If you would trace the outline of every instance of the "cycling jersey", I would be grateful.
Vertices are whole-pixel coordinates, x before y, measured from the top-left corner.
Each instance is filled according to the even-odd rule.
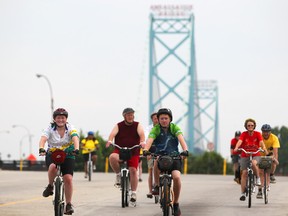
[[[171,154],[176,153],[174,154],[179,154],[178,146],[179,142],[177,136],[182,133],[181,129],[175,124],[174,123],[170,123],[168,131],[167,130],[167,134],[160,125],[160,124],[155,125],[151,130],[149,136],[147,137],[155,139],[154,140],[153,145],[155,145],[156,149],[156,154]]]
[[[249,135],[248,131],[244,131],[240,136],[239,140],[242,140],[242,143],[240,147],[241,148],[245,149],[246,151],[250,151],[254,152],[258,150],[260,147],[260,141],[264,140],[263,139],[261,133],[257,131],[253,131],[252,135]],[[242,151],[241,156],[242,157],[248,157],[250,156]],[[255,156],[260,156],[260,155],[259,151],[257,154],[253,154],[253,158]]]
[[[269,151],[270,147],[276,148],[280,148],[280,145],[279,140],[277,136],[271,133],[266,141],[266,139],[263,139],[263,141],[267,150]],[[264,156],[265,154],[266,153],[262,153],[260,154]]]
[[[82,150],[82,154],[87,154],[90,152],[86,149],[89,149],[93,151],[96,151],[96,148],[99,143],[98,140],[94,139],[83,139],[81,142],[83,148]]]
[[[238,139],[234,138],[231,140],[230,149],[234,150],[235,147],[238,141]],[[232,155],[238,155],[242,152],[238,152],[232,151]]]
[[[42,135],[43,136],[47,137],[48,149],[47,151],[53,151],[56,149],[60,149],[65,151],[66,152],[72,152],[74,149],[74,145],[72,141],[72,137],[77,136],[79,137],[77,130],[73,126],[68,123],[66,123],[65,128],[66,129],[63,137],[61,137],[56,128],[56,125],[54,124],[50,124],[48,128],[43,130]],[[67,157],[73,158],[75,156],[67,155]]]

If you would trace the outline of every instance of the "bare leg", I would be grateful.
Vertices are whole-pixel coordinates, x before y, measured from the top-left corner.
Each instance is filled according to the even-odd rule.
[[[72,182],[73,176],[69,174],[67,174],[63,176],[65,189],[65,193],[66,203],[71,203],[72,199],[73,189],[73,184]]]
[[[130,176],[131,188],[132,191],[136,191],[137,190],[138,182],[137,169],[134,167],[129,167]]]
[[[181,188],[181,175],[180,171],[176,170],[174,170],[173,172],[172,170],[173,185],[174,199],[174,203],[179,203],[179,200]]]
[[[109,159],[110,165],[113,170],[116,174],[120,172],[119,156],[120,155],[116,153],[112,153],[111,155],[110,153]]]

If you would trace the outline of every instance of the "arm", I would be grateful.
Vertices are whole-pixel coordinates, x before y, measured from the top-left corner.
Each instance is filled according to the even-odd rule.
[[[45,144],[47,141],[47,137],[45,136],[41,136],[39,143],[39,151],[40,156],[44,156],[45,154],[45,149],[44,151]],[[41,148],[42,150],[42,152],[40,152]]]
[[[268,152],[264,143],[262,139],[259,143],[260,143],[260,147],[264,150],[266,155],[268,155]]]
[[[140,138],[140,144],[144,149],[145,143],[145,135],[144,130],[141,124],[139,123],[137,128],[137,132]]]
[[[238,140],[238,142],[237,142],[235,147],[234,150],[236,152],[237,152],[239,147],[241,146],[242,142],[242,140]]]
[[[73,135],[72,140],[74,144],[74,150],[79,150],[79,137],[78,136],[74,136]]]
[[[112,130],[109,136],[108,140],[106,144],[106,148],[108,148],[114,139],[117,134],[119,130],[117,123]]]
[[[177,137],[179,141],[183,151],[188,151],[188,148],[185,140],[183,134],[179,134]]]
[[[143,150],[143,152],[146,151],[148,151],[150,148],[154,140],[153,138],[148,138],[145,146]]]

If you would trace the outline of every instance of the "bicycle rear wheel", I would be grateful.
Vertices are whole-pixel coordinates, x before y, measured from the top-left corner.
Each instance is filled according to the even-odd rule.
[[[163,216],[169,216],[170,206],[170,188],[168,184],[168,179],[165,178],[163,181],[163,192],[162,190],[163,196],[162,204],[163,212]]]
[[[87,166],[88,172],[88,179],[90,182],[92,178],[92,174],[93,170],[91,169],[93,169],[92,165],[92,161],[88,161],[87,164],[88,162]]]
[[[253,174],[251,171],[248,175],[248,208],[252,207],[251,206],[252,194],[253,185],[252,187],[253,181]]]
[[[264,203],[267,204],[268,202],[268,197],[267,182],[267,172],[265,168],[264,171],[264,186],[263,190],[264,196]]]
[[[55,189],[54,204],[54,212],[55,216],[63,216],[64,210],[64,200],[63,194],[64,196],[62,189],[63,191],[63,185],[62,181],[60,177],[57,177],[54,184]]]
[[[127,200],[126,195],[127,188],[125,187],[127,187],[126,183],[127,183],[126,177],[127,179],[127,171],[125,170],[123,170],[121,178],[121,200],[122,208],[125,208]]]

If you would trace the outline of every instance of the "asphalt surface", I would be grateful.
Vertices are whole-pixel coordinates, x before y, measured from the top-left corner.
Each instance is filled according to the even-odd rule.
[[[288,177],[277,177],[277,183],[271,185],[271,190],[269,193],[269,203],[265,205],[264,200],[256,199],[256,194],[253,194],[252,207],[248,208],[247,201],[243,202],[239,201],[240,193],[240,187],[233,180],[233,176],[209,175],[182,175],[182,189],[180,203],[182,216],[190,215],[201,216],[243,215],[264,216],[288,216]],[[147,188],[147,174],[143,174],[143,182],[139,183],[137,195],[137,207],[122,208],[120,202],[120,190],[113,186],[115,178],[115,174],[94,173],[91,182],[84,178],[83,173],[75,173],[74,178],[74,187],[73,204],[75,208],[75,216],[142,216],[150,215],[155,216],[161,216],[162,214],[159,205],[154,203],[154,199],[150,199],[146,198]],[[0,216],[27,216],[34,215],[49,216],[53,215],[52,196],[44,199],[41,195],[44,188],[47,184],[47,172],[13,171],[4,171],[0,170]]]

